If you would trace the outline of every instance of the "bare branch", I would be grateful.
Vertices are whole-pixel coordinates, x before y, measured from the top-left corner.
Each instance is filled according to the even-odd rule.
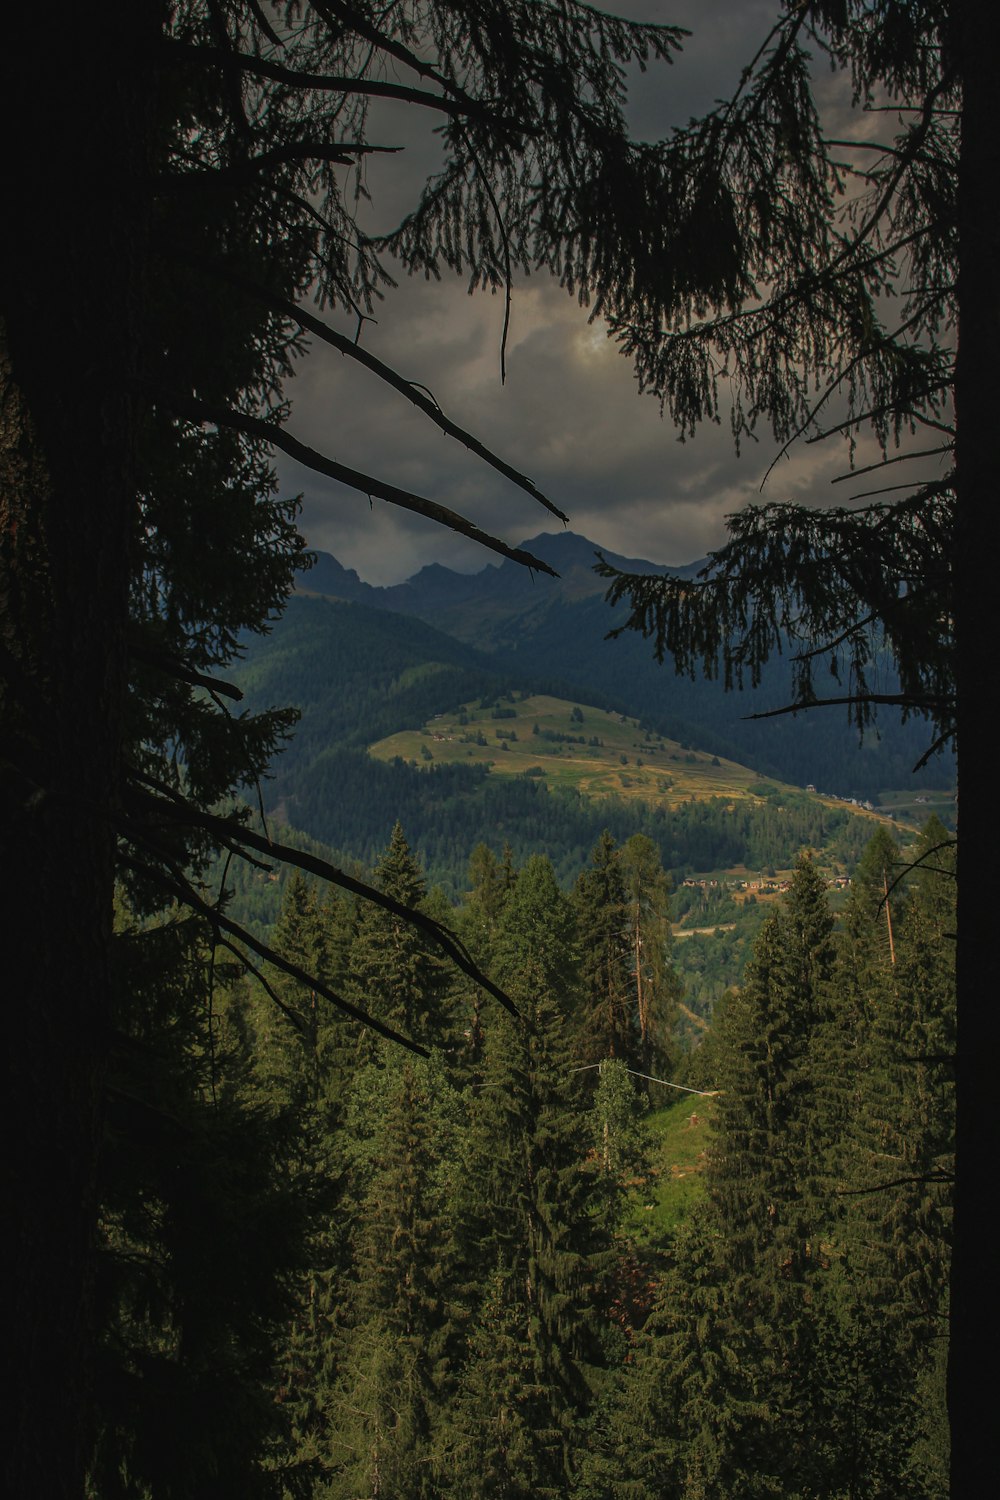
[[[795,654],[789,659],[793,662],[803,662],[825,654],[851,638],[857,632],[874,623],[877,617],[872,613],[846,627],[841,634],[817,646]]]
[[[915,774],[924,767],[932,756],[954,738],[956,731],[953,723],[939,735],[935,739],[914,765],[911,774]]]
[[[338,21],[358,35],[363,37],[379,50],[389,54],[422,77],[436,84],[463,105],[466,112],[476,112],[481,106],[457,82],[441,73],[398,40],[377,29],[365,15],[343,0],[312,0],[314,10],[328,23],[335,32],[339,30]]]
[[[255,834],[241,824],[194,807],[166,788],[160,788],[161,796],[143,792],[136,787],[130,791],[133,797],[142,801],[147,809],[168,817],[173,821],[200,827],[237,846],[244,843],[269,857],[297,867],[364,899],[369,900],[421,930],[437,944],[467,976],[489,993],[513,1015],[518,1015],[516,1008],[504,992],[482,973],[458,938],[433,919],[400,903],[384,893],[317,857]],[[152,785],[151,779],[140,774],[137,779]]]
[[[160,45],[180,64],[190,64],[202,67],[215,65],[230,71],[268,79],[302,91],[332,92],[384,98],[413,104],[459,118],[474,117],[499,129],[510,131],[515,122],[506,121],[486,107],[471,99],[465,102],[408,86],[345,75],[313,74],[286,67],[269,60],[234,50],[185,43],[173,38],[163,38]],[[517,124],[518,132],[526,133],[524,124]]]
[[[758,712],[744,717],[747,721],[771,718],[789,714],[795,714],[823,706],[855,706],[863,704],[878,704],[901,707],[929,714],[940,713],[941,706],[935,699],[923,699],[904,694],[890,694],[864,693],[866,694],[822,699],[813,699],[786,705],[777,709]]]
[[[179,680],[186,682],[190,685],[204,688],[214,694],[220,694],[235,701],[242,701],[243,692],[234,684],[202,674],[184,665],[180,660],[165,653],[157,651],[145,644],[133,641],[129,647],[130,654],[138,659]]]
[[[953,1173],[938,1171],[924,1174],[917,1174],[904,1176],[864,1188],[835,1190],[835,1197],[857,1196],[866,1196],[903,1186],[918,1184],[952,1184],[955,1180]]]
[[[122,863],[151,879],[181,904],[186,906],[249,947],[261,957],[299,982],[305,988],[313,990],[349,1017],[394,1042],[421,1056],[428,1056],[427,1049],[356,1007],[294,963],[285,958],[200,897],[189,882],[176,876],[172,877],[162,870],[120,849],[119,854]]]
[[[879,903],[878,912],[881,912],[882,907],[899,884],[911,873],[922,866],[952,878],[956,878],[956,872],[925,865],[925,861],[943,849],[955,848],[958,840],[950,839],[940,842],[925,851],[914,860],[905,863],[899,875],[894,878]]]
[[[351,142],[302,141],[289,143],[252,157],[248,157],[229,167],[199,167],[192,170],[163,173],[156,178],[156,184],[170,190],[215,191],[228,184],[239,185],[250,182],[273,167],[310,161],[324,161],[332,165],[354,166],[358,156],[376,153],[395,154],[404,148],[396,146],[382,146]]]
[[[852,480],[865,473],[874,472],[890,465],[921,458],[942,455],[953,451],[953,443],[939,445],[930,449],[914,451],[883,458],[874,463],[853,469],[832,479],[830,484],[838,484]]]
[[[406,510],[422,515],[460,534],[509,559],[554,577],[559,576],[551,566],[523,549],[513,547],[485,532],[461,515],[440,504],[338,463],[291,436],[276,424],[227,408],[215,407],[198,398],[155,392],[177,415],[197,423],[206,423],[240,432],[280,449],[315,472],[325,474],[371,498],[377,497]]]
[[[433,397],[414,382],[410,381],[355,341],[339,333],[295,302],[270,292],[267,288],[208,260],[185,257],[188,262],[222,278],[248,295],[256,298],[277,312],[299,323],[301,327],[344,355],[358,362],[402,395],[427,416],[443,431],[531,496],[562,522],[568,524],[569,517],[541,492],[531,479],[514,468],[490,450],[473,435],[448,418]]]

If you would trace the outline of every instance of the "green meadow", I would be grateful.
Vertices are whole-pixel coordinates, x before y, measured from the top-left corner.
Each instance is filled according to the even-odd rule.
[[[800,790],[762,777],[744,766],[645,730],[635,718],[545,695],[533,695],[514,701],[500,700],[495,707],[468,703],[451,713],[439,715],[420,728],[396,733],[370,746],[370,755],[385,762],[398,757],[417,765],[459,762],[488,765],[495,774],[536,777],[553,787],[570,787],[594,799],[612,795],[665,805],[718,797],[766,797]]]

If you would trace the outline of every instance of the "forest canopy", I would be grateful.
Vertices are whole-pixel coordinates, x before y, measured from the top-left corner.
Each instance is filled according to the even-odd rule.
[[[545,270],[613,325],[646,384],[672,402],[682,425],[715,414],[711,357],[687,312],[732,314],[729,378],[743,382],[736,433],[767,413],[782,441],[812,420],[805,388],[844,348],[857,421],[950,430],[949,382],[957,381],[956,479],[913,491],[914,527],[887,526],[888,563],[856,520],[849,575],[828,592],[829,537],[795,555],[830,607],[845,609],[850,670],[865,669],[870,614],[897,654],[905,705],[951,731],[952,633],[976,664],[960,693],[962,798],[979,799],[976,716],[983,697],[992,459],[986,390],[996,315],[970,317],[968,288],[995,297],[998,257],[982,208],[997,177],[984,58],[996,56],[996,21],[961,3],[808,4],[786,9],[736,102],[660,145],[630,141],[623,112],[627,69],[671,60],[677,29],[622,20],[571,2],[497,4],[210,1],[106,4],[25,10],[12,24],[1,91],[12,233],[3,239],[0,404],[4,896],[11,972],[27,976],[10,1020],[8,1202],[15,1208],[18,1289],[10,1348],[18,1379],[6,1465],[11,1492],[78,1496],[95,1461],[94,1375],[109,1351],[127,1426],[150,1391],[149,1340],[192,1334],[164,1377],[204,1471],[222,1458],[197,1415],[224,1349],[239,1368],[227,1390],[249,1389],[270,1357],[265,1323],[287,1295],[266,1263],[246,1262],[246,1304],[233,1308],[236,1283],[197,1258],[203,1232],[239,1253],[294,1237],[313,1144],[278,1147],[282,1113],[212,1051],[215,973],[244,941],[199,875],[219,846],[241,859],[281,855],[231,799],[254,784],[292,722],[283,708],[248,717],[223,672],[241,630],[263,630],[286,598],[305,547],[273,473],[278,449],[357,492],[428,517],[520,562],[545,568],[433,498],[352,468],[296,439],[284,383],[307,336],[358,362],[559,518],[558,505],[327,320],[329,310],[367,318],[394,255],[408,272],[456,274],[506,297],[515,269]],[[512,1000],[532,1025],[499,1020],[471,1182],[525,1231],[518,1250],[499,1243],[478,1337],[539,1403],[517,1430],[526,1486],[566,1465],[566,1433],[552,1412],[568,1410],[602,1360],[580,1298],[599,1284],[613,1208],[593,1222],[593,1245],[566,1244],[562,1226],[580,1223],[578,1119],[552,1108],[563,1066],[559,976],[546,971],[540,939],[569,941],[570,917],[541,859],[522,869],[495,928],[495,979],[383,870],[368,890],[349,973],[377,972],[406,909],[437,947],[412,961],[411,999],[435,991],[447,948],[471,982]],[[809,34],[873,101],[884,94],[909,122],[866,174],[873,211],[836,243],[803,50]],[[385,1126],[426,1131],[419,1151],[374,1148],[372,1197],[441,1229],[454,1103],[418,1065],[396,1062],[386,1094]],[[395,1287],[384,1278],[386,1224],[375,1215],[352,1249],[375,1336],[350,1376],[413,1383],[413,1355],[452,1336],[426,1257]],[[360,231],[352,196],[359,162],[399,142],[375,135],[373,100],[434,116],[444,164],[392,232],[373,240]],[[972,1227],[985,1193],[974,1168],[991,1128],[974,1103],[961,1118],[954,1327],[971,1345],[977,1299],[990,1285]],[[291,1011],[271,970],[313,983],[312,999],[368,1010],[319,980],[320,954],[305,947],[300,959],[257,949],[257,968],[279,1016]],[[966,1488],[984,1478],[985,1399],[974,1383],[952,1390]],[[742,299],[794,270],[787,297],[742,366]],[[975,1066],[991,1054],[988,1023],[961,1003],[960,1099],[977,1100]],[[502,1123],[523,1159],[539,1146],[534,1204],[487,1151]],[[173,1270],[202,1266],[184,1288],[141,1275],[157,1201]],[[914,268],[902,325],[887,329],[878,303],[897,253]],[[255,1408],[237,1399],[222,1422],[240,1458],[225,1480],[240,1494]],[[786,624],[780,575],[761,576],[758,646]],[[988,940],[983,896],[963,882],[962,945]],[[191,1493],[180,1443],[161,1455],[161,1493]],[[827,973],[818,903],[801,897],[814,939],[802,962]],[[99,1224],[125,1275],[108,1284],[96,1248]],[[954,241],[950,192],[958,101],[963,109]],[[615,992],[601,1036],[620,1051],[622,996]],[[321,1112],[318,1072],[287,1084]],[[974,828],[962,854],[984,870],[983,828]],[[531,1314],[516,1299],[504,1271],[537,1291]],[[423,1388],[405,1418],[419,1438],[429,1396]],[[253,1194],[262,1160],[274,1166],[267,1200]],[[959,369],[950,365],[949,317],[959,320]],[[694,650],[714,659],[722,642],[693,634]],[[134,1422],[128,1448],[141,1473],[141,1421]],[[133,1483],[109,1460],[104,1488]],[[456,1453],[472,1417],[453,1411]],[[338,1402],[360,1406],[355,1389],[334,1385]],[[802,606],[801,568],[785,595]],[[180,1169],[192,1193],[170,1197]],[[905,593],[890,580],[913,563]]]

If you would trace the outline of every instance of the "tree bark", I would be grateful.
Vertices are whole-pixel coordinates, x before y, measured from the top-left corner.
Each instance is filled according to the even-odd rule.
[[[128,387],[136,356],[143,242],[144,152],[152,106],[151,67],[160,6],[107,0],[99,6],[26,6],[7,21],[0,103],[5,160],[6,226],[0,260],[0,804],[7,975],[15,978],[6,1013],[8,1129],[4,1152],[15,1266],[8,1341],[14,1409],[4,1459],[9,1495],[66,1497],[82,1495],[90,1429],[94,1260],[104,1072],[110,1034],[109,955],[114,877],[113,812],[118,799],[122,754],[130,535],[135,524],[134,419]]]
[[[996,415],[996,363],[1000,346],[1000,233],[995,202],[1000,175],[1000,141],[995,118],[995,61],[1000,52],[1000,10],[965,0],[955,0],[956,43],[964,90],[959,193],[959,345],[956,382],[958,518],[954,564],[959,741],[957,1173],[948,1386],[952,1447],[952,1496],[962,1500],[986,1493],[995,1482],[994,1398],[989,1377],[998,1334],[995,1232],[990,1229],[996,1199],[997,1121],[995,1070],[1000,1048],[1000,1011],[996,995],[996,892],[988,876],[995,857],[996,828],[987,811],[995,800],[996,768],[994,714],[1000,680],[997,664],[995,592],[1000,540],[997,499]]]

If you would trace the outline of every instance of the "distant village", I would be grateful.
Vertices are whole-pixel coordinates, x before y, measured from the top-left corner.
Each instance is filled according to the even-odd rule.
[[[823,792],[819,792],[814,784],[808,783],[805,789],[808,793],[812,793],[824,798],[868,811],[876,811],[874,806],[869,800],[861,800],[851,797],[845,797],[838,794]],[[926,802],[926,798],[917,797],[917,802]],[[891,812],[888,816],[892,816]]]
[[[704,891],[715,890],[760,895],[779,895],[789,890],[791,886],[791,878],[769,878],[764,876],[756,877],[749,876],[745,879],[686,878],[681,882],[681,886]],[[839,875],[827,879],[827,888],[844,890],[850,886],[850,879],[845,875]]]

